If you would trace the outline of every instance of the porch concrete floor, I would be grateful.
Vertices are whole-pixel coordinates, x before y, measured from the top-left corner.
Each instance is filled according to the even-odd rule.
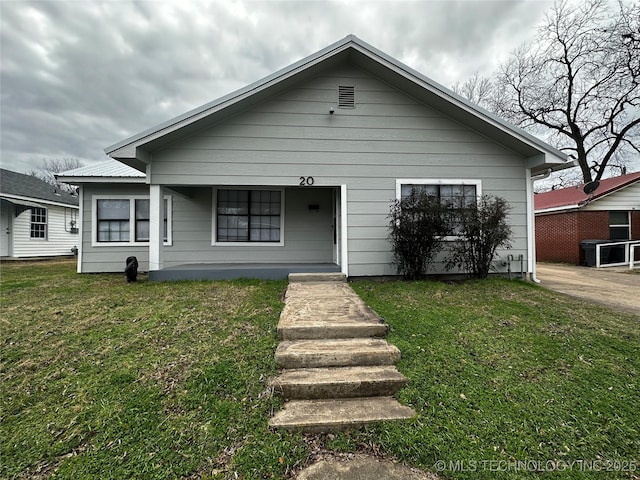
[[[197,263],[199,264],[187,264],[168,267],[158,271],[149,271],[149,281],[202,280],[224,280],[242,278],[252,278],[274,280],[281,280],[286,279],[290,273],[341,272],[340,266],[333,263],[312,263],[308,264],[292,263],[267,263],[239,264],[235,263],[221,264]]]

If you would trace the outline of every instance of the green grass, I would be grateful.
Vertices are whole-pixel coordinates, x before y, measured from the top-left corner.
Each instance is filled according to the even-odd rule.
[[[353,283],[354,289],[391,325],[389,340],[400,348],[403,357],[398,367],[411,381],[397,396],[419,412],[414,420],[373,426],[359,432],[313,436],[269,430],[268,418],[282,403],[270,393],[269,382],[277,373],[273,356],[277,342],[275,332],[286,282],[253,281],[149,283],[144,277],[136,284],[126,284],[124,275],[77,275],[72,263],[2,263],[0,274],[0,346],[0,478],[278,478],[284,478],[323,451],[368,451],[435,472],[444,460],[443,478],[536,478],[541,474],[490,461],[630,461],[640,471],[640,324],[638,317],[582,303],[518,281],[493,281],[450,284],[431,282]],[[544,475],[549,478],[637,478],[638,473],[585,471],[575,468]]]
[[[59,478],[222,478],[238,474],[245,478],[282,477],[291,465],[306,458],[306,447],[300,435],[269,431],[267,423],[272,410],[279,407],[279,399],[272,397],[268,381],[277,373],[273,355],[277,343],[275,331],[286,283],[253,281],[152,283],[144,280],[127,285],[123,275],[77,275],[70,263],[43,264],[7,263],[2,265],[2,340],[1,361],[0,478],[49,476],[55,472]]]
[[[605,473],[585,462],[610,461],[628,465],[627,471],[607,472],[605,478],[637,478],[640,467],[640,318],[579,302],[550,292],[531,284],[499,280],[470,282],[454,285],[433,282],[401,283],[354,283],[354,289],[392,326],[388,340],[399,347],[403,357],[398,367],[410,380],[409,385],[398,394],[399,399],[415,408],[419,415],[414,421],[373,428],[369,433],[372,442],[410,464],[432,470],[442,470],[442,475],[458,478],[536,478],[541,473],[528,471],[536,466],[552,470],[552,460],[564,471],[550,474],[551,478],[602,478]],[[342,447],[352,448],[352,443],[341,438]],[[462,466],[475,471],[461,472]],[[575,461],[573,469],[565,466]]]

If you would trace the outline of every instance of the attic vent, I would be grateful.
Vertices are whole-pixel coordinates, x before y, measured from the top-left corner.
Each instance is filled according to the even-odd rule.
[[[340,85],[338,88],[338,108],[355,108],[355,86],[344,86]]]

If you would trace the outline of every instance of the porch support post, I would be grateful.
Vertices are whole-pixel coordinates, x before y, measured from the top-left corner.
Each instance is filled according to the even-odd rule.
[[[77,249],[78,247],[77,262],[77,273],[83,273],[84,267],[83,263],[84,257],[83,251],[84,239],[83,226],[85,225],[84,220],[84,204],[85,206],[84,197],[84,188],[82,184],[78,187],[79,209],[78,218],[78,222],[76,226],[78,227],[78,242]]]
[[[164,188],[160,185],[151,184],[150,189],[149,226],[150,230],[149,247],[149,271],[160,271],[163,267],[163,249],[164,227],[164,204],[163,200],[164,192]]]
[[[341,248],[340,252],[341,256],[340,262],[341,270],[348,278],[349,274],[348,243],[348,215],[347,192],[347,184],[342,184],[340,191],[340,238]]]

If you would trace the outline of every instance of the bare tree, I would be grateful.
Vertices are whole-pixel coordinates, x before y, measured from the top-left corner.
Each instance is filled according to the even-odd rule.
[[[474,75],[463,83],[457,82],[452,86],[452,90],[457,94],[467,99],[473,103],[489,110],[494,110],[495,96],[493,81],[489,77],[481,76],[478,71]]]
[[[40,179],[65,191],[70,193],[75,191],[75,187],[65,183],[59,182],[55,176],[56,174],[85,166],[83,162],[74,158],[65,158],[63,159],[43,159],[41,166],[39,166],[37,170],[32,170],[27,173],[29,175]]]
[[[563,0],[554,5],[532,44],[522,46],[514,52],[511,59],[501,67],[496,80],[497,113],[530,131],[549,136],[549,141],[578,161],[584,183],[600,180],[609,165],[634,152],[640,153],[640,4],[630,5],[620,1],[614,8],[606,0],[589,0],[573,4]]]
[[[548,178],[534,182],[534,193],[542,193],[548,191],[561,189],[571,187],[576,187],[582,184],[583,180],[579,169],[574,168],[570,168],[551,173],[553,174]]]

